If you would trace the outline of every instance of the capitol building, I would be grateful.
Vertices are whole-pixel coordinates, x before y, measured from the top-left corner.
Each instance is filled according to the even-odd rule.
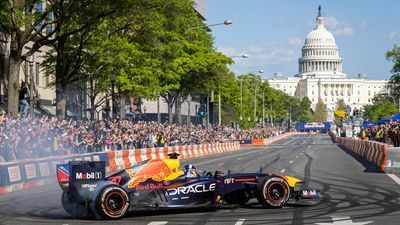
[[[387,92],[388,80],[370,80],[366,78],[365,74],[358,74],[356,78],[347,78],[347,76],[342,70],[342,59],[339,54],[339,50],[334,37],[324,26],[324,18],[321,13],[321,7],[319,7],[315,29],[307,35],[302,51],[302,55],[298,62],[298,74],[293,77],[285,78],[280,73],[275,73],[272,79],[267,80],[272,87],[284,92],[291,96],[294,96],[302,99],[307,96],[311,102],[311,108],[314,109],[320,98],[327,105],[328,111],[331,115],[339,99],[343,99],[346,105],[348,105],[353,109],[355,108],[360,109],[363,105],[372,104],[372,100],[375,95],[381,92]]]

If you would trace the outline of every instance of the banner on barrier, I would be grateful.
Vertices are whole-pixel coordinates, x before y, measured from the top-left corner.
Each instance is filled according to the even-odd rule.
[[[32,164],[27,164],[23,167],[25,167],[26,178],[28,179],[31,179],[36,178],[36,171],[35,166],[32,162]]]
[[[21,181],[22,179],[20,169],[18,165],[16,166],[12,166],[8,167],[8,171],[9,179],[10,183],[17,182],[17,181]]]
[[[50,175],[50,173],[49,166],[47,162],[40,162],[39,165],[39,169],[41,176],[42,177],[46,177]]]

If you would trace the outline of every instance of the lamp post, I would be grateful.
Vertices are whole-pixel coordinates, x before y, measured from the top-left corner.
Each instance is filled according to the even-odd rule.
[[[254,90],[254,117],[256,120],[256,114],[257,100],[256,96],[257,86],[256,86]],[[263,70],[259,70],[258,73],[263,73],[264,71]]]
[[[267,87],[267,86],[263,88],[263,92],[261,93],[263,93],[263,97],[262,110],[263,117],[262,118],[262,124],[264,128],[265,116],[265,108],[264,110],[265,106],[265,90]]]
[[[192,101],[190,94],[189,94],[187,98],[188,106],[188,112],[187,123],[187,127],[189,127],[191,123],[191,99]]]
[[[115,108],[115,89],[114,89],[116,78],[116,73],[113,69],[111,72],[110,78],[112,87],[112,94],[111,92],[112,96],[112,118],[115,118],[116,109]]]
[[[29,73],[30,79],[29,83],[30,91],[30,114],[33,118],[34,114],[34,84],[34,72],[33,68],[34,62],[34,56],[32,55],[27,57],[27,61],[29,64]]]
[[[240,108],[241,112],[239,113],[242,113],[242,109],[243,97],[243,90],[241,89],[243,89],[242,85],[243,87],[242,83],[242,79],[240,76],[239,80],[240,78]],[[244,74],[259,73],[264,73],[264,71],[262,70],[259,70],[255,71],[250,71]],[[256,95],[256,91],[255,89],[255,93]],[[240,115],[241,117],[243,116],[241,115]]]
[[[231,56],[228,58],[248,58],[248,55],[247,54],[244,54],[240,55]]]
[[[205,25],[194,27],[189,28],[189,30],[201,29],[202,28],[214,26],[221,25],[231,25],[233,23],[231,19],[225,19],[224,22],[220,23]]]
[[[224,25],[231,25],[233,23],[231,19],[225,19],[224,22],[220,23],[212,24],[207,25],[207,24],[201,26],[193,27],[192,27],[187,30],[194,30],[213,26]],[[219,126],[221,123],[221,105],[220,98],[221,100],[220,92],[219,93]],[[209,117],[208,104],[209,106],[208,98],[207,96],[207,128],[208,130]],[[244,54],[241,56],[238,57],[246,58],[249,57],[245,54]]]

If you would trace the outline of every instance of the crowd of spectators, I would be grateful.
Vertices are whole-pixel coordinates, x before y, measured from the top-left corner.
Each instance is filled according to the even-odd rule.
[[[386,143],[392,145],[396,147],[400,147],[400,121],[389,121],[388,123],[382,124],[373,125],[366,127],[362,127],[358,133],[354,133],[355,131],[352,133],[360,139],[376,141]],[[342,130],[341,135],[343,137],[347,136],[344,130]]]
[[[143,121],[133,122],[130,120],[101,120],[95,121],[85,120],[59,119],[55,117],[47,117],[47,116],[35,117],[15,118],[0,114],[0,162],[69,154],[78,154],[109,151],[125,149],[135,149],[149,147],[160,147],[178,145],[212,143],[223,142],[235,140],[267,138],[281,133],[286,129],[278,126],[270,126],[263,128],[259,128],[243,130],[238,130],[225,126],[217,126],[213,127],[208,130],[201,126],[183,126],[175,124],[163,124],[155,122],[147,122]]]

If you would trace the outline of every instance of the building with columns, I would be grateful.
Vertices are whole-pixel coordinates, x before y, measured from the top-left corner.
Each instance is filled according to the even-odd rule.
[[[268,80],[271,87],[284,92],[291,96],[295,96],[301,99],[307,96],[312,103],[311,108],[314,110],[319,98],[326,104],[329,112],[333,112],[339,99],[343,99],[345,103],[353,109],[356,108],[360,109],[363,105],[372,104],[372,100],[375,95],[381,92],[386,92],[388,80],[368,80],[365,74],[358,74],[356,78],[347,78],[347,74],[343,72],[342,59],[339,53],[339,49],[336,44],[334,36],[324,27],[324,18],[321,13],[321,7],[319,7],[316,19],[316,28],[308,34],[302,49],[302,54],[298,61],[298,74],[293,77],[285,78],[280,73],[275,73],[273,77]]]

